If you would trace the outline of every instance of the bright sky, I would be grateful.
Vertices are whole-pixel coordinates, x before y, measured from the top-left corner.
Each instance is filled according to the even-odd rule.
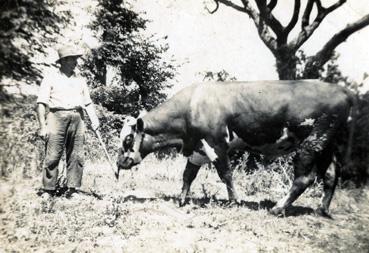
[[[216,13],[211,15],[204,9],[205,1],[210,9],[214,6],[211,0],[170,0],[152,0],[148,1],[136,0],[134,4],[134,9],[146,13],[146,17],[152,21],[148,28],[148,33],[156,33],[160,36],[168,35],[167,41],[170,47],[169,54],[174,56],[177,61],[184,64],[179,70],[174,91],[192,82],[200,80],[199,72],[208,71],[219,71],[224,69],[239,80],[253,80],[276,79],[277,75],[274,66],[274,57],[261,41],[251,20],[244,14],[222,5]],[[349,23],[355,21],[369,12],[369,4],[367,0],[349,0],[344,6],[329,15],[324,21],[310,40],[302,47],[308,54],[316,52],[334,33]],[[369,49],[368,45],[369,35],[369,26],[353,35],[344,43],[340,45],[337,49],[340,54],[339,64],[343,72],[355,81],[362,81],[364,71],[369,73]],[[286,23],[292,12],[293,0],[282,0],[276,10],[276,16]],[[324,6],[337,0],[327,0],[323,2]]]
[[[277,79],[277,74],[274,67],[275,61],[273,55],[262,42],[251,19],[245,14],[225,6],[221,5],[217,12],[211,15],[205,10],[205,4],[210,9],[214,8],[213,0],[131,0],[134,10],[144,13],[144,17],[152,21],[148,26],[147,34],[157,34],[157,38],[168,36],[167,42],[169,46],[168,57],[172,55],[176,62],[183,65],[178,70],[178,74],[173,82],[174,87],[168,94],[172,94],[185,86],[200,80],[204,76],[199,72],[210,71],[219,71],[224,69],[239,80],[256,80]],[[329,15],[326,18],[310,39],[302,48],[309,55],[317,51],[339,30],[369,13],[369,0],[348,0],[346,4]],[[341,44],[336,50],[341,54],[338,62],[343,73],[355,81],[362,82],[364,72],[369,72],[369,26],[352,35],[346,42]],[[70,4],[66,7],[72,11],[76,22],[75,27],[68,27],[62,36],[61,41],[68,40],[81,41],[90,48],[98,46],[98,41],[93,38],[93,33],[85,27],[91,20],[92,11],[96,8],[97,1],[69,0]],[[294,0],[279,1],[274,14],[285,24],[289,21],[292,11]],[[50,47],[48,61],[53,63],[57,57],[55,49]],[[338,0],[323,0],[323,5],[328,6]],[[367,86],[364,90],[369,90],[369,77],[365,81]],[[38,61],[42,62],[46,60],[41,57]],[[85,11],[89,9],[89,14]]]

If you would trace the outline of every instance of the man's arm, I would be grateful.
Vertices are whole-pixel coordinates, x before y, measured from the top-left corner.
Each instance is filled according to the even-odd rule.
[[[47,137],[47,133],[46,118],[46,108],[45,104],[41,103],[38,103],[37,106],[37,115],[39,123],[39,128],[40,126],[38,133],[41,138],[43,138],[43,139]]]
[[[46,120],[46,108],[48,105],[50,99],[51,87],[50,83],[53,83],[50,79],[50,75],[49,73],[44,76],[44,77],[40,85],[38,96],[36,103],[37,103],[37,115],[39,123],[39,128],[38,133],[40,137],[44,139],[46,138],[48,133],[47,129]]]

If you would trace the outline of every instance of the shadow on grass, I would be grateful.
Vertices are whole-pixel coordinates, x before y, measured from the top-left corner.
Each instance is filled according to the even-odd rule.
[[[103,199],[103,195],[97,193],[91,189],[89,190],[91,191],[84,191],[76,188],[75,193],[82,195],[93,197],[99,200],[101,200]],[[67,187],[57,187],[57,188],[53,194],[52,195],[52,196],[57,197],[66,197],[68,189]],[[36,194],[40,196],[44,191],[43,189],[37,189],[36,192]]]
[[[190,204],[204,208],[208,208],[212,206],[229,207],[244,207],[256,211],[265,209],[269,210],[277,203],[267,199],[265,199],[259,202],[249,201],[245,201],[243,200],[239,203],[231,202],[225,199],[220,199],[205,197],[202,198],[192,198],[186,199],[186,204],[192,203]],[[165,196],[157,198],[153,198],[137,197],[133,195],[128,195],[117,200],[118,203],[130,202],[139,203],[149,202],[153,201],[162,200],[175,203],[179,206],[180,201],[178,197],[174,196]],[[294,217],[304,215],[310,215],[315,213],[313,209],[308,207],[298,206],[291,206],[286,209],[284,217]]]

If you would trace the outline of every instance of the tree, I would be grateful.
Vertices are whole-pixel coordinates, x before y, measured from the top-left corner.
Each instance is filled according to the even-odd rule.
[[[125,3],[121,0],[116,0],[108,1],[100,0],[96,14],[96,20],[91,24],[91,28],[95,31],[101,42],[101,46],[93,51],[84,66],[88,71],[88,78],[93,89],[91,93],[95,100],[109,110],[122,114],[136,114],[142,108],[149,110],[161,102],[166,98],[165,89],[170,87],[167,81],[174,76],[175,66],[170,61],[165,61],[163,54],[167,51],[168,46],[159,42],[159,39],[155,39],[154,35],[144,36],[143,33],[146,28],[147,20],[143,18],[137,13],[129,9]],[[118,82],[112,84],[106,83],[107,77],[107,71],[110,67],[118,78]]]
[[[369,137],[367,129],[369,128],[369,92],[359,97],[358,104],[356,124],[353,139],[352,157],[354,170],[347,171],[345,175],[348,178],[354,178],[354,181],[358,184],[369,183],[369,155],[368,157],[369,149]]]
[[[216,72],[210,71],[206,71],[203,73],[199,73],[204,75],[203,79],[205,81],[215,81],[220,82],[231,81],[235,81],[236,79],[235,77],[230,75],[227,71],[223,69],[223,70]]]
[[[215,9],[208,12],[215,13],[218,9],[220,4],[224,5],[246,14],[252,19],[257,29],[259,37],[272,53],[276,60],[276,64],[278,75],[281,80],[292,79],[296,79],[296,69],[297,59],[296,54],[301,47],[313,34],[320,25],[327,15],[333,12],[344,4],[347,0],[338,0],[333,4],[327,7],[324,7],[321,0],[306,0],[305,9],[301,8],[301,0],[294,0],[294,10],[289,22],[285,27],[281,23],[272,12],[278,4],[278,0],[255,0],[255,7],[250,4],[251,1],[245,0],[241,0],[239,4],[231,0],[213,0],[216,4]],[[326,43],[315,55],[307,57],[305,66],[302,77],[305,78],[319,78],[319,72],[324,65],[331,57],[335,49],[352,34],[369,25],[369,13],[357,21],[347,25],[343,30],[339,31],[331,38]],[[291,32],[297,25],[300,18],[300,13],[302,10],[300,31],[296,37],[290,40],[288,38]],[[316,16],[311,18],[315,6]]]
[[[0,80],[5,77],[15,80],[25,79],[29,82],[37,81],[41,79],[41,73],[37,66],[31,59],[36,53],[45,53],[45,45],[55,42],[56,35],[60,32],[60,28],[69,22],[70,16],[68,11],[63,11],[56,13],[53,8],[57,5],[56,0],[41,0],[37,1],[25,0],[3,0],[0,5]]]

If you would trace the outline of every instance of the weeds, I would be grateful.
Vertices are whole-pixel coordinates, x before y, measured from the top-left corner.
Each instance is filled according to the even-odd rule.
[[[268,214],[267,210],[288,191],[293,179],[292,169],[288,159],[277,160],[271,167],[265,168],[259,164],[257,169],[251,172],[236,168],[234,174],[235,184],[243,205],[224,205],[227,195],[226,188],[214,169],[204,166],[191,186],[190,204],[180,209],[176,200],[181,188],[183,171],[187,160],[181,156],[163,156],[160,161],[153,155],[149,156],[136,168],[130,171],[121,171],[121,179],[117,182],[108,167],[108,163],[98,154],[102,153],[95,138],[87,135],[88,146],[85,170],[81,191],[85,192],[75,199],[68,199],[62,196],[46,201],[36,196],[36,188],[40,185],[43,144],[33,133],[37,128],[35,114],[28,115],[32,108],[20,103],[2,107],[4,118],[1,130],[0,222],[0,252],[182,252],[302,252],[366,252],[369,248],[369,238],[367,233],[369,225],[369,189],[338,189],[332,203],[332,214],[337,220],[327,220],[317,217],[306,209],[316,207],[321,195],[322,186],[318,181],[304,193],[295,204],[295,214],[284,218],[278,218]],[[60,188],[64,185],[64,177],[59,177]],[[113,145],[117,137],[112,136],[109,144]],[[114,131],[107,133],[114,135]]]

